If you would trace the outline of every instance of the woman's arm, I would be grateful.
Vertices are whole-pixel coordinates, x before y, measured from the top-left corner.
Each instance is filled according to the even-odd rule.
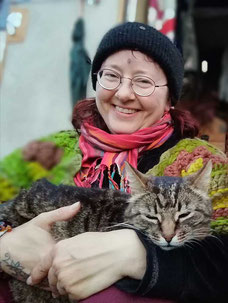
[[[44,213],[38,216],[27,223],[15,228],[9,233],[4,234],[0,239],[0,261],[2,270],[18,279],[25,281],[33,268],[40,260],[43,256],[50,252],[56,242],[52,238],[49,232],[52,224],[57,221],[67,220],[75,216],[79,209],[79,204],[74,204],[71,206],[64,207],[56,210]]]
[[[226,279],[228,259],[227,248],[227,237],[214,238],[210,237],[194,247],[186,247],[165,251],[161,249],[146,239],[143,235],[139,234],[140,241],[133,230],[126,229],[104,233],[87,233],[59,242],[52,252],[52,258],[46,256],[40,264],[33,269],[30,284],[39,283],[49,270],[48,276],[52,291],[55,295],[67,293],[70,298],[81,300],[104,289],[119,280],[116,285],[123,290],[135,294],[151,297],[156,297],[172,299],[183,302],[214,302],[215,299],[225,303],[228,297],[227,281]],[[147,268],[145,267],[147,258]],[[142,243],[146,249],[143,248]]]
[[[135,294],[153,297],[163,297],[171,299],[175,299],[182,302],[227,302],[228,296],[227,278],[228,266],[228,236],[209,237],[203,241],[197,244],[167,251],[163,250],[148,241],[143,235],[138,234],[146,249],[147,253],[147,270],[142,280],[138,281],[125,279],[116,283],[121,289]]]

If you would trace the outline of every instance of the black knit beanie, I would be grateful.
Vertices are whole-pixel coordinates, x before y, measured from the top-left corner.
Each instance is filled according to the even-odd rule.
[[[129,22],[118,25],[107,32],[101,41],[98,47],[93,61],[91,74],[92,78],[93,89],[96,90],[96,84],[97,78],[96,74],[107,57],[116,52],[122,50],[137,50],[147,55],[160,65],[166,76],[168,81],[168,85],[172,98],[172,105],[176,104],[180,97],[184,71],[182,56],[176,46],[164,35],[152,27],[142,23],[134,22]]]

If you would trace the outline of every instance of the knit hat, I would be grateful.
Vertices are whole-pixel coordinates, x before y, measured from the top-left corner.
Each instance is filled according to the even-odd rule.
[[[99,45],[93,61],[91,74],[92,78],[93,89],[96,90],[96,83],[97,79],[96,74],[99,70],[103,62],[112,54],[118,51],[127,49],[140,51],[150,57],[159,64],[167,77],[168,85],[172,98],[172,105],[175,105],[179,98],[181,93],[184,70],[182,56],[177,48],[165,35],[148,25],[136,22],[128,22],[119,25],[113,28],[106,33]]]

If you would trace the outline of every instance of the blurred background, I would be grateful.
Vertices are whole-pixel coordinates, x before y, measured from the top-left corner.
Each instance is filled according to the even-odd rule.
[[[89,77],[90,67],[90,62],[93,58],[97,45],[105,32],[118,23],[125,21],[138,21],[148,23],[164,33],[175,43],[183,53],[185,65],[185,73],[183,95],[179,107],[186,108],[191,111],[200,124],[200,136],[216,145],[224,151],[228,120],[228,37],[227,33],[228,23],[228,1],[222,0],[104,0],[0,0],[0,159],[9,154],[15,149],[24,145],[33,140],[61,130],[72,129],[71,122],[71,113],[74,104],[81,98],[94,96]]]

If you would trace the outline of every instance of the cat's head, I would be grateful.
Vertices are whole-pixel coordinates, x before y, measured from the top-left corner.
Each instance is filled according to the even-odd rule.
[[[196,173],[187,177],[155,177],[142,174],[127,163],[126,168],[127,173],[132,195],[125,213],[125,218],[128,224],[134,225],[138,229],[142,231],[156,244],[165,249],[178,247],[188,242],[192,242],[196,240],[200,240],[207,236],[210,232],[210,223],[212,215],[212,207],[211,200],[208,195],[212,165],[210,160],[205,166]]]

